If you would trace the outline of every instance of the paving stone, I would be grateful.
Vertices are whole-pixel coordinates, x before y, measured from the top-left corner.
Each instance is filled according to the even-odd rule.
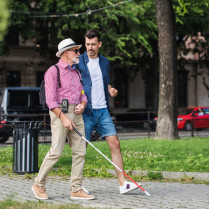
[[[116,179],[84,178],[84,182],[83,184],[90,192],[92,194],[96,196],[96,200],[71,200],[69,195],[70,193],[70,178],[53,177],[49,176],[46,186],[48,197],[50,199],[45,202],[63,205],[72,204],[77,204],[83,206],[102,208],[108,208],[123,209],[127,208],[134,209],[160,209],[164,208],[173,209],[183,208],[194,209],[209,209],[209,185],[201,184],[166,183],[158,182],[143,182],[143,188],[152,195],[149,198],[144,192],[139,189],[130,192],[130,193],[123,195],[119,195],[118,180]],[[0,176],[0,200],[11,198],[20,201],[39,201],[35,198],[31,189],[34,179],[25,179],[24,175],[14,175],[12,176]]]

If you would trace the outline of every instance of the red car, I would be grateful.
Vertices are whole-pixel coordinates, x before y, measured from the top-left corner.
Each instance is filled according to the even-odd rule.
[[[180,109],[178,113],[177,124],[178,125],[178,129],[182,129],[187,131],[191,131],[193,128],[198,129],[202,129],[209,128],[209,107],[195,107],[193,108],[188,108]]]

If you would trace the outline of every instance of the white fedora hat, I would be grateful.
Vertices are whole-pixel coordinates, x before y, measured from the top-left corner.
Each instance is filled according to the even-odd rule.
[[[59,56],[65,51],[71,48],[77,47],[78,49],[82,47],[82,45],[76,45],[74,41],[72,39],[68,38],[63,40],[59,43],[58,48],[58,52],[56,54],[57,57],[61,57]]]

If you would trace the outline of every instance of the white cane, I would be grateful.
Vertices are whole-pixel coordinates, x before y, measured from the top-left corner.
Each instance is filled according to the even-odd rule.
[[[151,196],[147,191],[146,191],[138,184],[131,178],[122,170],[107,157],[99,150],[89,141],[78,131],[73,127],[73,130],[80,136],[89,144],[97,151],[107,160],[116,168],[121,172],[129,179],[144,192],[146,195]]]

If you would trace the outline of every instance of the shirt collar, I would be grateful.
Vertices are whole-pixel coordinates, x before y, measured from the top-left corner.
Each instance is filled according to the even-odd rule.
[[[68,64],[68,68],[71,72],[71,70],[75,70],[76,66],[75,68],[75,65],[72,65],[72,69]]]

